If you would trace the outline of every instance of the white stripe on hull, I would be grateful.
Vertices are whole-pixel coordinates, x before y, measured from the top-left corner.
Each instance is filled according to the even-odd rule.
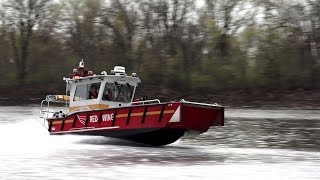
[[[81,132],[90,131],[102,130],[111,129],[116,129],[120,127],[118,126],[111,126],[113,127],[98,128],[93,127],[89,127],[78,129],[76,129],[74,128],[69,131],[64,131],[54,132],[50,132],[50,134],[54,134],[69,133]]]

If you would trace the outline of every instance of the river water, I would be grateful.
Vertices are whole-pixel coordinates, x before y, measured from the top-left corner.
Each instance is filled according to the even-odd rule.
[[[301,180],[320,179],[320,110],[265,110],[243,109],[227,109],[226,114],[225,127],[213,127],[206,133],[196,137],[186,137],[170,145],[158,148],[152,147],[143,147],[102,137],[69,136],[50,136],[37,120],[39,107],[33,107],[9,106],[0,108],[0,179],[75,179],[79,180],[100,179],[208,179],[231,179],[244,180],[269,179],[290,180],[297,179]]]

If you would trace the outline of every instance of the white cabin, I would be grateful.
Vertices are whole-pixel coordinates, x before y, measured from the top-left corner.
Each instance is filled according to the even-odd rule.
[[[69,113],[77,111],[102,109],[114,107],[126,106],[130,105],[133,100],[136,88],[141,81],[136,75],[136,73],[132,73],[132,75],[128,76],[125,71],[125,68],[121,66],[116,66],[111,72],[111,74],[107,74],[104,70],[100,75],[96,75],[84,68],[84,63],[81,61],[78,68],[74,69],[72,74],[68,78],[64,78],[67,84],[66,89],[67,95],[69,95]]]

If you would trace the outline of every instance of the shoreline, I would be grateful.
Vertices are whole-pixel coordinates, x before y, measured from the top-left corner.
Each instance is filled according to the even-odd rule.
[[[176,101],[184,100],[205,103],[217,103],[227,108],[244,108],[267,109],[320,109],[320,90],[314,91],[299,90],[289,91],[275,91],[261,92],[263,91],[248,92],[240,90],[231,90],[212,92],[205,92],[199,93],[193,92],[183,95],[173,91],[169,92],[155,93],[154,91],[150,91],[143,89],[137,93],[135,97],[140,97],[147,95],[148,99],[154,99],[153,97],[160,99],[161,102]],[[6,92],[2,90],[0,93],[0,106],[8,106],[33,105],[40,104],[47,94],[64,94],[66,93],[62,91],[56,93],[52,93],[56,90],[49,90],[46,94],[44,89],[35,89],[31,90]]]

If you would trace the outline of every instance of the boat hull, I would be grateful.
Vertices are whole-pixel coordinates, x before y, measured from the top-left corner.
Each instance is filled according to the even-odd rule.
[[[73,132],[72,134],[79,135],[96,136],[100,136],[123,139],[135,142],[149,145],[154,146],[160,146],[170,144],[176,141],[184,135],[185,131],[186,130],[180,129],[167,128],[164,128],[160,129],[142,129],[120,130],[111,130],[99,129],[84,131],[77,132]]]
[[[69,134],[86,135],[101,136],[126,139],[137,142],[156,146],[169,144],[174,142],[184,135],[184,132],[191,130],[203,133],[207,131],[212,126],[224,126],[224,111],[223,107],[217,106],[213,106],[188,102],[169,102],[171,103],[166,103],[147,105],[139,105],[115,108],[76,112],[67,116],[68,117],[53,119],[48,119],[49,129],[50,134],[54,135]]]

